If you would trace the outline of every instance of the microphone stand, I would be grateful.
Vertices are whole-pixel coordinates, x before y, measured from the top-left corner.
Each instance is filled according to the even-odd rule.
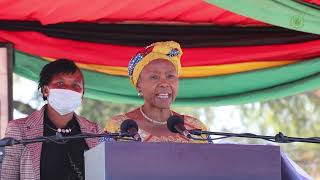
[[[268,141],[280,143],[291,143],[296,142],[315,143],[319,143],[320,145],[320,137],[311,137],[307,138],[295,137],[290,137],[286,136],[281,132],[280,132],[274,136],[254,135],[256,134],[248,133],[239,133],[241,134],[235,133],[228,133],[218,132],[204,131],[197,129],[192,129],[194,130],[189,130],[190,134],[198,136],[205,135],[209,138],[203,139],[205,138],[196,138],[192,137],[192,139],[197,140],[209,141],[226,138],[235,137],[253,138],[266,140]],[[222,136],[224,137],[216,138],[211,138],[210,135],[215,135]]]
[[[69,141],[70,140],[76,139],[93,138],[101,137],[106,138],[119,139],[123,139],[127,140],[136,141],[135,139],[129,138],[124,138],[126,137],[130,137],[130,135],[126,133],[115,133],[101,134],[83,133],[71,136],[62,136],[62,134],[60,133],[56,133],[56,135],[52,136],[43,136],[37,137],[33,139],[24,139],[18,140],[14,138],[8,137],[1,139],[0,140],[0,147],[10,146],[18,144],[22,144],[25,145],[33,143],[42,142],[53,142],[59,144],[63,144]]]

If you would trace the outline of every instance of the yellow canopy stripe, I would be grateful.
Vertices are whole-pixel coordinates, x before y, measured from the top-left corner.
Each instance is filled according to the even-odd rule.
[[[200,66],[182,67],[179,78],[192,78],[203,77],[223,75],[230,74],[238,73],[274,67],[282,66],[298,62],[298,60],[289,60],[283,61],[270,61],[250,62],[240,63],[228,64],[218,65],[204,66]],[[98,65],[94,64],[90,64],[76,63],[78,67],[82,69],[87,70],[118,76],[128,76],[128,72],[127,67],[109,66]],[[51,58],[44,57],[42,58],[48,61],[56,60]]]

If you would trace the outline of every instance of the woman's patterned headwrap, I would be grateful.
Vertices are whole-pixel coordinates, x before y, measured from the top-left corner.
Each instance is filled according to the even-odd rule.
[[[151,61],[159,59],[167,60],[172,63],[175,67],[177,71],[178,75],[179,75],[181,67],[180,60],[181,57],[183,52],[179,44],[179,43],[172,41],[167,41],[165,42],[157,42],[150,45],[144,48],[144,50],[138,52],[130,61],[128,65],[128,74],[132,84],[133,84],[135,87],[139,78],[140,74],[145,66],[151,62]]]

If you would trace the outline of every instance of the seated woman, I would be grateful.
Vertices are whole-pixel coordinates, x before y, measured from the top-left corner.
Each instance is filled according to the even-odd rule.
[[[121,123],[127,119],[132,119],[136,121],[139,127],[139,132],[143,142],[195,142],[179,134],[173,133],[169,131],[166,124],[169,117],[173,115],[177,115],[184,119],[184,124],[187,129],[206,129],[204,125],[197,119],[189,116],[179,114],[170,110],[170,106],[174,102],[177,95],[179,84],[179,80],[178,78],[181,67],[180,60],[182,53],[182,51],[179,44],[173,41],[166,42],[159,42],[152,44],[136,54],[129,63],[128,68],[128,74],[132,84],[135,86],[139,96],[144,99],[144,104],[140,107],[132,111],[125,114],[113,117],[107,124],[104,131],[111,132],[118,132]]]

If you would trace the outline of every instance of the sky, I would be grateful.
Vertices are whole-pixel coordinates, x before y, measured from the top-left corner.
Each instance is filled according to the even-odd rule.
[[[14,80],[13,85],[13,99],[16,100],[26,103],[28,103],[32,108],[37,109],[41,108],[41,106],[37,105],[42,102],[40,102],[31,100],[36,92],[37,92],[37,83],[34,82],[18,75],[14,74],[14,79],[18,78],[18,82]],[[26,117],[28,115],[20,113],[19,111],[14,110],[14,114],[13,115],[14,119]]]

